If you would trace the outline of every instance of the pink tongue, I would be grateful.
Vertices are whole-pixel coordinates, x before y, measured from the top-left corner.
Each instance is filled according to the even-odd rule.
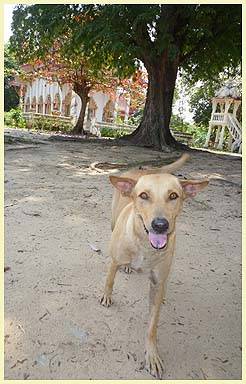
[[[167,239],[167,233],[160,234],[152,233],[154,232],[149,232],[149,240],[153,247],[158,249],[162,248],[166,245]]]

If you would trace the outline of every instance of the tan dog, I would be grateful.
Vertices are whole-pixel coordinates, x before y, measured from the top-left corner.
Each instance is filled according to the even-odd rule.
[[[190,157],[185,153],[180,159],[173,163],[158,169],[136,170],[131,170],[120,176],[110,176],[110,180],[115,188],[112,206],[112,235],[110,245],[111,262],[106,281],[104,293],[100,303],[105,306],[110,306],[112,302],[111,298],[115,274],[120,266],[128,266],[136,270],[150,272],[150,295],[149,299],[150,317],[145,348],[145,367],[154,377],[161,378],[163,373],[163,364],[158,354],[157,347],[157,328],[160,306],[165,296],[166,282],[171,266],[175,245],[175,229],[176,219],[182,209],[184,199],[193,196],[208,185],[208,180],[181,180],[168,173],[176,171]]]

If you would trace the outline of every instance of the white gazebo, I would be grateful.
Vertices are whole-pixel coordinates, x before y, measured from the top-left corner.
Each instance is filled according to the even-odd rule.
[[[241,88],[241,80],[228,80],[216,93],[214,98],[212,100],[212,109],[211,120],[210,118],[208,133],[206,138],[205,147],[208,147],[213,128],[215,127],[216,131],[216,135],[215,140],[213,146],[217,149],[223,149],[224,138],[226,130],[227,129],[229,133],[228,148],[232,153],[237,150],[240,154],[242,151],[242,127],[237,117],[238,108],[241,104],[241,97],[242,93]]]

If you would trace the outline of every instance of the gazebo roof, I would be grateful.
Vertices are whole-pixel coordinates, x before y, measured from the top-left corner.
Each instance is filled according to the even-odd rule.
[[[242,95],[242,84],[241,79],[237,80],[233,79],[228,79],[224,84],[216,93],[215,91],[215,97],[218,98],[223,99],[228,98],[237,99],[241,99]]]

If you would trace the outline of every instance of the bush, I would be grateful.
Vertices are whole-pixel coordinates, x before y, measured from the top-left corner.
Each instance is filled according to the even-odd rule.
[[[144,109],[142,109],[144,108],[140,109],[134,113],[134,114],[130,116],[128,120],[128,124],[136,125],[138,126],[142,120],[143,116]]]
[[[25,128],[26,126],[26,121],[23,116],[22,112],[20,108],[15,108],[17,109],[12,109],[8,112],[5,112],[4,115],[4,124],[7,126],[15,128]]]
[[[193,146],[198,147],[204,147],[208,130],[208,127],[203,125],[195,125],[197,126],[193,126]]]
[[[46,117],[41,116],[34,119],[31,125],[31,128],[36,130],[51,131],[59,131],[65,133],[66,133],[70,132],[73,128],[73,126],[71,122],[62,121],[57,119],[46,118]]]
[[[123,129],[117,130],[110,128],[103,128],[99,131],[101,132],[101,137],[108,137],[115,138],[119,138],[129,133],[129,131]]]
[[[174,131],[180,131],[178,132],[188,133],[193,135],[193,138],[192,143],[190,143],[191,146],[198,147],[204,147],[208,130],[208,126],[200,124],[194,125],[183,121],[180,117],[176,115],[172,115],[170,124],[170,128]]]
[[[170,124],[170,129],[174,131],[177,131],[185,133],[194,133],[192,132],[191,132],[193,128],[194,127],[190,124],[181,119],[178,115],[174,115],[174,113],[171,117]]]

